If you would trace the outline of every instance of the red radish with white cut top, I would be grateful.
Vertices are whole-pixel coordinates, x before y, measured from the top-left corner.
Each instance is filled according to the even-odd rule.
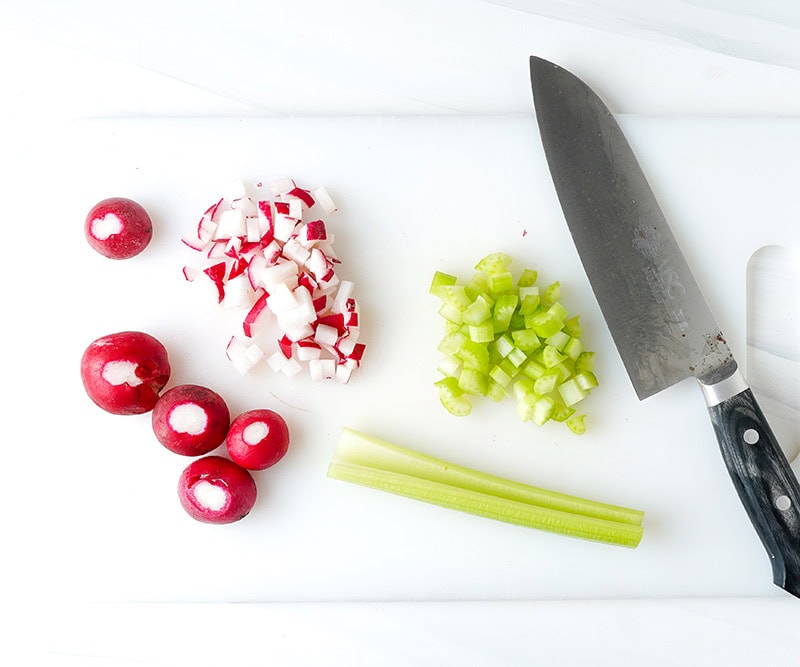
[[[87,347],[82,356],[80,364],[81,378],[87,394],[95,404],[110,413],[120,415],[143,414],[153,409],[163,388],[169,380],[171,371],[166,348],[153,336],[139,331],[123,331],[98,338]]]
[[[230,414],[227,404],[219,394],[207,387],[191,384],[183,384],[172,388],[162,394],[156,403],[152,413],[152,427],[158,441],[172,452],[186,456],[201,456],[214,450],[224,442],[230,423]]]
[[[255,504],[257,497],[257,489],[255,481],[249,472],[231,460],[220,456],[210,455],[196,460],[189,464],[180,475],[178,486],[178,494],[181,505],[191,517],[201,522],[213,524],[227,524],[235,522],[247,516]]]
[[[290,442],[289,429],[284,419],[277,412],[267,409],[256,409],[241,414],[233,420],[226,438],[226,446],[231,459],[248,470],[263,470],[274,465],[284,457],[288,450]]]
[[[359,340],[360,318],[352,281],[341,280],[337,272],[340,262],[333,248],[334,235],[322,216],[336,212],[337,208],[325,187],[309,190],[298,186],[294,180],[286,179],[269,185],[268,193],[251,194],[244,182],[236,181],[225,188],[224,196],[205,210],[193,231],[183,238],[183,244],[202,255],[201,265],[182,267],[186,281],[209,281],[216,291],[218,303],[224,308],[243,310],[242,331],[232,334],[225,352],[237,371],[244,375],[265,359],[270,368],[291,378],[306,368],[313,379],[336,379],[344,383],[349,381],[354,370],[360,367],[365,347]],[[278,331],[271,341],[269,334],[271,328]]]
[[[153,233],[152,221],[148,213],[138,202],[122,197],[110,197],[99,202],[89,211],[84,224],[84,233],[89,244],[95,251],[108,258],[118,260],[131,258],[142,252],[150,243]]]

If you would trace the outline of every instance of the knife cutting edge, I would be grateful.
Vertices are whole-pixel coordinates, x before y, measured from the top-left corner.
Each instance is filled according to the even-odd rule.
[[[690,376],[698,379],[725,464],[744,507],[771,561],[774,584],[800,598],[800,485],[737,364],[726,339],[713,316],[635,156],[612,113],[595,92],[574,74],[551,62],[534,56],[530,58],[531,85],[541,138],[554,185],[581,261],[638,397],[644,399]]]

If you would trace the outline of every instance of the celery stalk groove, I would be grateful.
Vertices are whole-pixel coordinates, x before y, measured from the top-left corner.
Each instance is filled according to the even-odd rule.
[[[328,472],[329,477],[401,495],[441,506],[523,526],[630,547],[637,546],[642,536],[643,512],[548,490],[513,481],[447,462],[359,432],[349,428],[344,428]]]

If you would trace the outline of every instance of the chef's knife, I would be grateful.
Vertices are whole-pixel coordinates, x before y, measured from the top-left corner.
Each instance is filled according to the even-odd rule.
[[[600,98],[580,79],[559,65],[531,56],[530,71],[535,110],[545,154],[560,203],[580,257],[611,334],[639,398],[644,399],[690,376],[698,379],[721,451],[737,492],[771,560],[774,584],[800,598],[800,485],[736,363],[726,339],[712,315],[639,164],[614,117]]]

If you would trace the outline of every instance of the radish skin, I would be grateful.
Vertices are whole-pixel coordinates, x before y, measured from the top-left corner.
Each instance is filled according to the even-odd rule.
[[[112,414],[127,415],[146,413],[153,409],[163,388],[168,382],[171,371],[166,348],[153,336],[139,331],[123,331],[98,338],[87,347],[82,356],[80,364],[81,378],[87,394],[96,405]]]
[[[195,460],[187,466],[179,477],[178,486],[178,494],[181,505],[190,516],[200,522],[214,524],[229,524],[240,520],[249,514],[255,504],[257,497],[257,489],[255,481],[249,472],[232,461],[223,457],[211,455]]]
[[[155,405],[151,417],[153,430],[159,442],[172,452],[185,456],[201,456],[214,450],[224,442],[230,423],[230,412],[224,399],[216,392],[204,386],[189,384],[184,384],[172,388],[162,394]]]
[[[153,233],[152,221],[148,213],[138,202],[122,197],[112,197],[103,200],[94,205],[87,215],[84,225],[84,233],[88,243],[98,253],[108,258],[118,260],[131,258],[141,253],[150,243]]]
[[[274,465],[284,457],[288,450],[290,442],[289,429],[284,419],[276,412],[266,409],[258,409],[245,412],[234,419],[226,437],[226,446],[231,459],[248,470],[263,470]]]

